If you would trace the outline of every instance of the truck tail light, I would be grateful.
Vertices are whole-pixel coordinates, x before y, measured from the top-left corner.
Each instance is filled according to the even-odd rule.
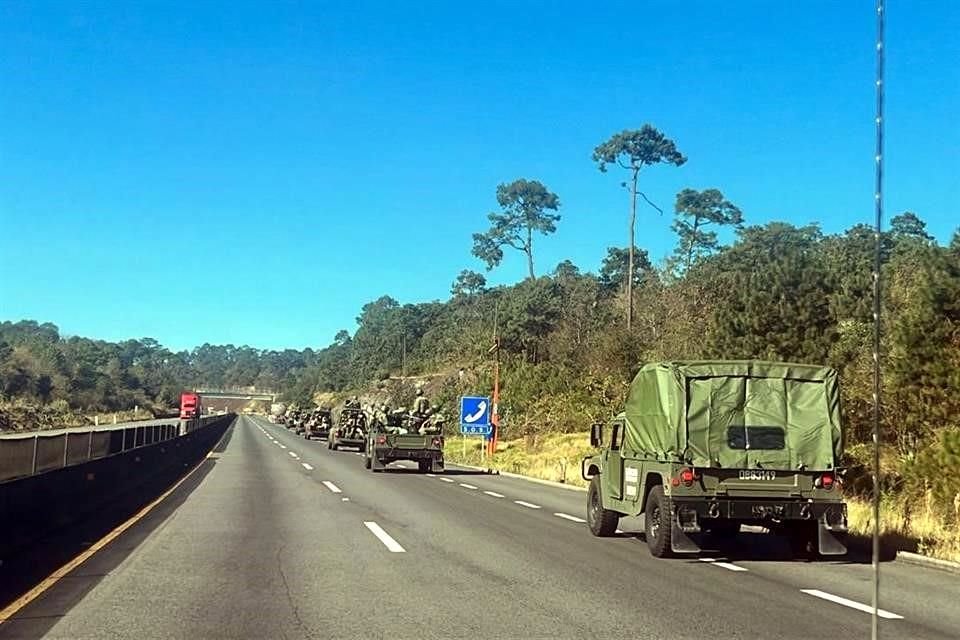
[[[831,490],[834,484],[835,480],[834,476],[829,473],[825,473],[814,481],[814,485],[818,488],[822,488],[826,490]]]
[[[692,486],[696,478],[696,474],[691,468],[685,468],[680,471],[679,478],[684,485],[688,487]]]
[[[382,445],[386,444],[386,437],[381,435],[376,438],[376,442],[378,445]]]

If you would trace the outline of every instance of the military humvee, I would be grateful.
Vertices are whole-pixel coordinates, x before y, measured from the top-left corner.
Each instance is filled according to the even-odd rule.
[[[441,473],[444,469],[444,436],[441,429],[428,429],[421,433],[422,420],[403,410],[393,412],[388,416],[386,425],[374,423],[368,433],[365,449],[365,468],[375,472],[381,471],[392,462],[403,460],[416,461],[420,473]]]
[[[355,448],[359,451],[363,451],[366,439],[367,423],[367,418],[363,411],[357,408],[344,406],[337,417],[337,427],[330,430],[327,437],[328,449],[337,450],[342,447],[348,447]]]
[[[701,550],[702,533],[725,538],[739,533],[741,525],[758,525],[788,536],[796,553],[838,555],[846,552],[847,511],[840,492],[837,465],[843,450],[837,375],[833,369],[809,365],[752,361],[690,361],[646,364],[631,383],[624,411],[607,425],[593,424],[590,443],[601,451],[582,460],[582,476],[590,483],[587,500],[587,523],[594,536],[613,535],[621,516],[644,516],[645,539],[654,557]]]

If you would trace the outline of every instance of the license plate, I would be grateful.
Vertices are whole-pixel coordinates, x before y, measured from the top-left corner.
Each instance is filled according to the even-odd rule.
[[[748,480],[767,481],[776,479],[776,474],[774,471],[766,470],[739,470],[739,480]]]

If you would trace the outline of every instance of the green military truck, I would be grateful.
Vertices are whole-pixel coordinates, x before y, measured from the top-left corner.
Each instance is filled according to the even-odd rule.
[[[368,432],[365,450],[365,468],[375,472],[382,471],[389,463],[402,460],[417,461],[419,473],[441,473],[444,468],[443,446],[445,441],[442,431],[423,433],[418,432],[422,421],[418,421],[408,414],[391,414],[386,425],[375,421]]]
[[[304,438],[308,440],[316,438],[328,439],[331,429],[332,416],[330,409],[322,408],[315,411],[306,422],[304,428]]]
[[[702,534],[723,538],[738,534],[741,525],[757,525],[788,536],[797,555],[840,555],[846,552],[847,511],[839,489],[838,468],[843,443],[837,373],[829,368],[808,365],[755,361],[660,362],[644,366],[632,381],[624,410],[607,425],[593,424],[590,443],[601,451],[582,460],[582,476],[588,481],[587,522],[595,536],[612,536],[622,516],[643,516],[646,542],[654,557],[701,550]]]
[[[366,442],[367,424],[367,418],[364,412],[358,408],[345,406],[341,409],[337,418],[337,427],[330,430],[327,437],[328,449],[337,450],[343,447],[355,448],[359,451],[363,451]]]

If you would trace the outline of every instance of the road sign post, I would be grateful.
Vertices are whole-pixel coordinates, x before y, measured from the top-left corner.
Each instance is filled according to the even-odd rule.
[[[460,415],[460,429],[462,435],[478,435],[487,437],[491,434],[492,426],[490,418],[492,406],[490,398],[481,396],[465,396],[461,398]]]

